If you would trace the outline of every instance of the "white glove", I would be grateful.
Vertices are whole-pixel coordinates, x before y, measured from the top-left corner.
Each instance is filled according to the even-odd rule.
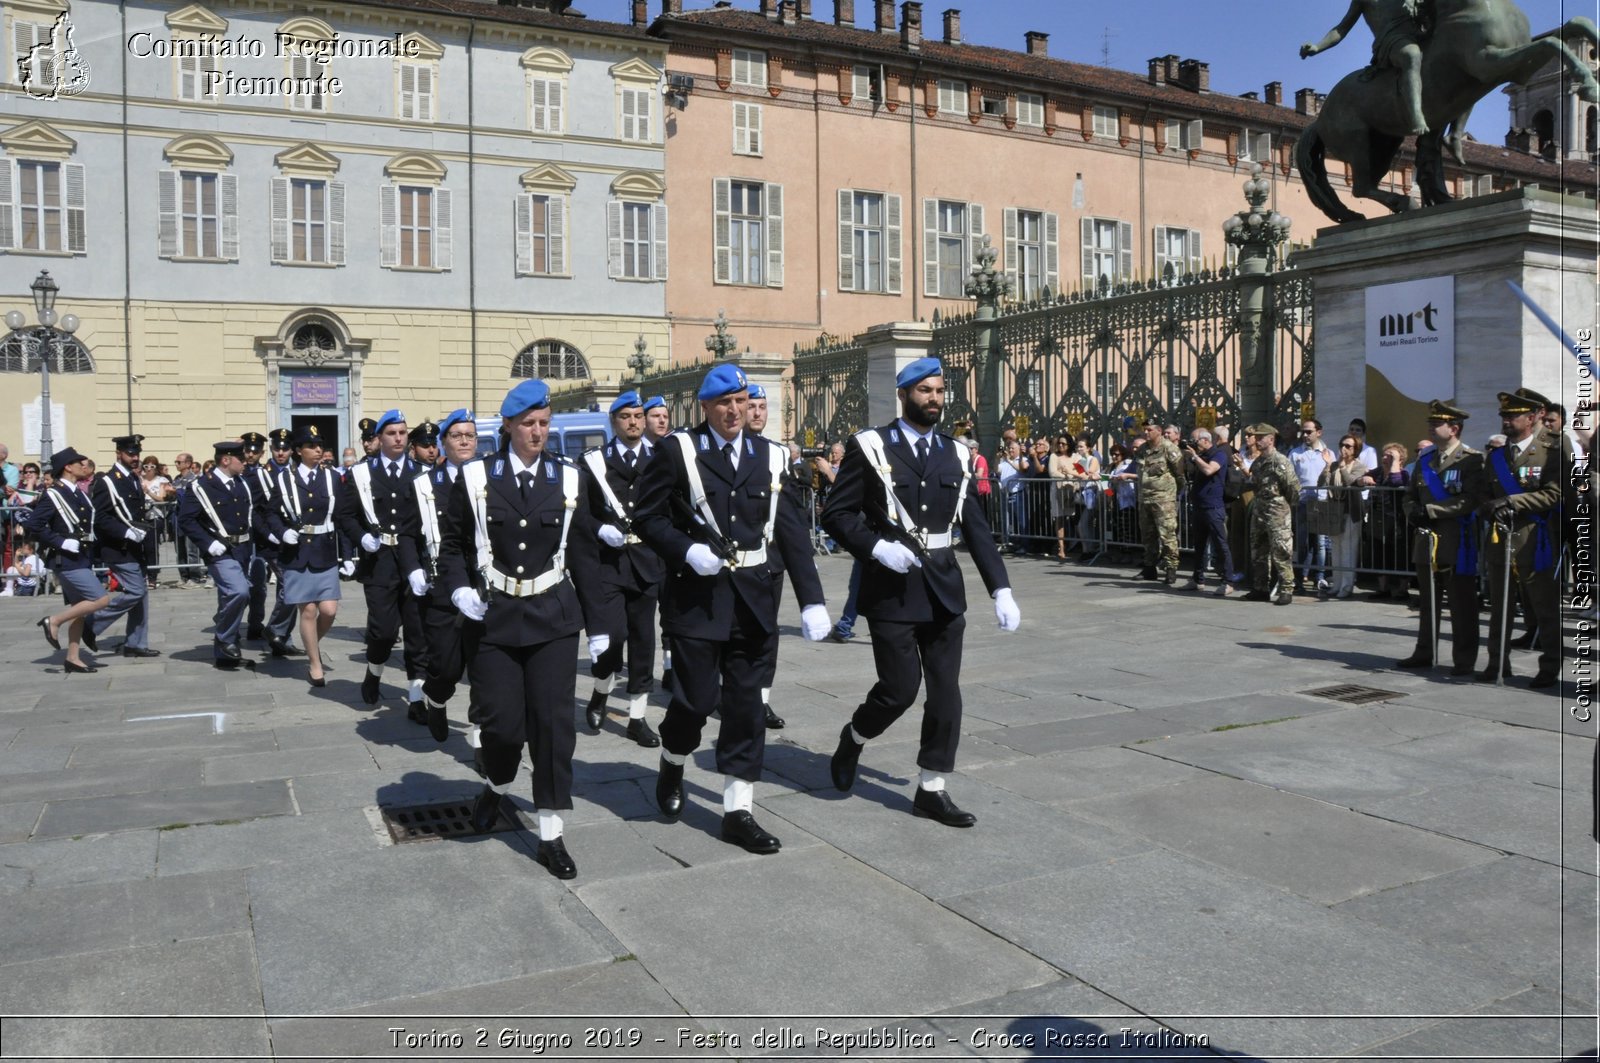
[[[207,548],[208,554],[213,558],[217,558],[221,557],[227,552],[227,548],[221,541],[213,540]]]
[[[623,532],[616,526],[609,524],[601,525],[598,531],[598,537],[609,546],[620,548],[625,545],[625,537]]]
[[[611,635],[604,633],[589,635],[588,641],[589,655],[591,662],[596,660],[608,650],[611,643]]]
[[[1019,629],[1021,618],[1020,610],[1015,602],[1010,588],[1001,588],[996,592],[994,598],[995,610],[1000,630],[1007,632],[1013,632]]]
[[[414,596],[420,598],[427,594],[428,584],[425,572],[421,569],[412,571],[408,576],[408,582]]]
[[[825,605],[820,603],[803,607],[801,615],[801,624],[804,637],[807,641],[817,642],[826,638],[832,628],[832,624]]]
[[[130,527],[126,536],[127,540],[136,544],[141,543],[146,539],[146,532],[142,529]]]
[[[299,538],[299,532],[295,529],[287,529],[282,537],[282,542],[286,545],[297,545]]]
[[[339,570],[342,576],[347,577],[353,576],[356,568],[356,564],[354,560],[346,560],[339,565]]]
[[[81,550],[81,545],[80,541],[74,538],[68,538],[63,541],[62,548],[63,553],[78,554]]]
[[[914,566],[920,567],[921,562],[907,546],[887,540],[880,540],[873,546],[872,557],[895,573],[905,574]]]
[[[279,539],[274,533],[268,533],[267,537],[270,543],[277,545],[281,543]]]
[[[715,576],[723,567],[723,561],[706,544],[694,543],[688,550],[685,560],[699,576]]]
[[[378,551],[383,543],[374,535],[370,533],[366,533],[361,537],[360,544],[363,550],[369,553],[374,553]]]
[[[476,590],[467,586],[458,589],[452,593],[451,601],[462,614],[469,619],[482,622],[487,613],[487,604]]]

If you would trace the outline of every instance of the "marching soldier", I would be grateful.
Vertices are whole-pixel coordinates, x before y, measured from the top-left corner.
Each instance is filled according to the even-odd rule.
[[[264,635],[265,601],[272,561],[276,559],[277,541],[268,538],[269,533],[264,528],[259,530],[250,561],[246,568],[246,576],[250,586],[250,595],[245,624],[245,639],[260,640]],[[271,478],[260,466],[266,443],[266,436],[258,432],[251,431],[240,434],[244,445],[244,475],[256,495],[263,497],[270,496]]]
[[[217,591],[218,607],[214,617],[213,666],[227,670],[236,669],[243,659],[239,644],[240,631],[251,593],[247,574],[253,551],[252,544],[258,532],[282,532],[283,526],[266,507],[264,499],[245,476],[245,442],[237,439],[218,442],[214,446],[215,468],[197,479],[181,497],[178,516],[180,531],[202,547],[207,556],[206,567]]]
[[[619,396],[609,408],[614,438],[603,447],[589,450],[580,459],[584,474],[584,503],[597,524],[600,543],[597,587],[601,598],[596,606],[604,633],[609,636],[609,649],[591,662],[594,685],[585,715],[589,730],[599,734],[604,722],[606,701],[615,686],[626,644],[629,700],[628,737],[647,749],[659,746],[661,741],[645,719],[649,693],[653,690],[657,602],[664,572],[659,556],[641,541],[633,526],[635,497],[640,478],[654,455],[654,445],[645,438],[645,416],[638,392],[628,391]]]
[[[1406,493],[1405,513],[1418,533],[1414,548],[1413,563],[1424,594],[1417,643],[1411,656],[1396,663],[1400,668],[1419,669],[1435,666],[1434,653],[1438,638],[1434,629],[1444,597],[1448,596],[1452,634],[1452,676],[1466,676],[1474,671],[1479,645],[1479,599],[1476,582],[1478,565],[1476,526],[1472,511],[1482,494],[1483,455],[1461,441],[1467,412],[1436,399],[1430,403],[1428,422],[1434,445],[1420,455]]]
[[[1290,460],[1276,448],[1276,429],[1263,421],[1245,429],[1243,435],[1257,438],[1258,454],[1249,471],[1254,498],[1250,509],[1249,543],[1253,569],[1252,590],[1244,600],[1271,601],[1282,607],[1293,602],[1293,541],[1292,514],[1301,492],[1299,479]]]
[[[1182,455],[1175,444],[1164,437],[1161,426],[1151,421],[1144,426],[1146,444],[1138,453],[1138,500],[1144,551],[1144,567],[1139,576],[1146,580],[1162,579],[1169,586],[1176,582],[1179,559],[1177,536],[1177,498],[1183,471]]]
[[[424,650],[428,650],[434,641],[428,633],[426,610],[437,575],[437,535],[434,541],[435,550],[430,554],[424,554],[426,538],[424,524],[428,517],[423,507],[432,505],[431,492],[418,486],[436,466],[439,452],[439,425],[428,419],[409,431],[407,453],[417,473],[411,482],[412,492],[418,511],[413,548],[418,560],[418,568],[406,573],[407,584],[415,599],[425,643]],[[431,727],[425,701],[426,670],[421,676],[409,676],[407,715],[412,722]],[[443,742],[448,736],[447,721],[441,712],[437,726],[443,737],[435,735],[437,741]],[[431,659],[426,659],[425,668],[431,668]],[[452,607],[450,619],[453,623],[454,611]]]
[[[379,449],[377,421],[371,418],[363,418],[358,421],[358,428],[364,455],[369,458],[377,454]]]
[[[415,546],[426,583],[426,594],[419,597],[422,624],[427,641],[429,674],[423,685],[425,712],[417,713],[415,704],[407,711],[412,721],[426,725],[435,741],[444,742],[448,737],[447,706],[470,662],[482,632],[482,623],[462,616],[451,601],[450,589],[441,576],[443,509],[464,465],[474,459],[477,445],[475,414],[464,408],[451,412],[436,427],[434,435],[442,445],[445,461],[417,476],[412,482],[419,510],[419,536]],[[469,744],[478,750],[478,697],[469,690]]]
[[[769,418],[768,402],[765,387],[752,383],[749,388],[745,425],[745,430],[759,436],[763,433]],[[785,720],[776,714],[769,701],[775,680],[778,654],[774,653],[765,663],[761,694],[766,727],[770,730],[785,728]],[[777,551],[771,551],[767,557],[775,595],[781,608],[783,572],[783,559]],[[793,504],[803,513],[791,464],[786,463],[781,489]]]
[[[564,845],[562,812],[571,809],[572,756],[577,738],[571,703],[577,674],[577,641],[580,625],[599,631],[598,617],[592,615],[596,563],[595,526],[587,508],[580,503],[580,473],[574,462],[545,452],[550,420],[548,387],[540,380],[526,380],[509,391],[500,408],[507,441],[500,452],[462,466],[442,514],[443,581],[456,608],[470,620],[484,622],[484,632],[470,664],[471,683],[482,702],[481,752],[487,783],[472,807],[472,823],[481,833],[489,830],[499,816],[502,798],[514,781],[524,745],[530,747],[539,842],[535,859],[559,879],[575,878],[577,867]],[[591,657],[604,653],[605,636],[590,634]]]
[[[251,600],[247,618],[246,638],[254,640],[265,637],[271,656],[277,658],[299,656],[303,653],[288,642],[295,625],[297,610],[285,601],[281,562],[281,543],[275,531],[258,534],[255,557],[250,570]],[[252,486],[276,513],[270,502],[280,476],[290,468],[291,430],[280,427],[265,435],[251,431],[242,437],[246,444],[246,476]],[[269,573],[276,582],[273,607],[262,624]],[[271,457],[263,463],[260,447],[270,445]]]
[[[1558,564],[1561,554],[1560,506],[1565,476],[1572,460],[1565,435],[1537,432],[1537,413],[1549,402],[1526,388],[1513,393],[1499,393],[1500,414],[1507,443],[1490,451],[1485,460],[1483,503],[1478,512],[1491,526],[1487,548],[1491,605],[1489,631],[1489,666],[1476,679],[1489,683],[1512,674],[1503,639],[1507,616],[1505,565],[1511,565],[1512,587],[1519,589],[1531,612],[1529,626],[1538,628],[1539,668],[1529,686],[1541,689],[1557,685],[1562,645]],[[1509,526],[1509,535],[1494,525]]]
[[[336,517],[341,493],[348,489],[343,479],[321,463],[326,448],[316,424],[306,424],[292,434],[299,462],[280,471],[275,478],[272,506],[285,526],[279,535],[282,546],[277,570],[284,604],[298,615],[301,636],[308,659],[308,680],[313,689],[326,686],[321,644],[336,616],[341,595],[340,575],[353,575],[355,546],[339,529]]]
[[[656,395],[646,398],[643,404],[645,419],[645,436],[652,445],[660,443],[671,432],[670,415],[664,396]],[[663,616],[660,642],[662,649],[663,664],[662,689],[670,692],[672,684],[672,657],[665,630]]]
[[[113,438],[117,458],[108,472],[95,476],[89,492],[94,509],[94,530],[101,559],[117,578],[118,592],[108,604],[85,622],[84,643],[94,650],[98,638],[120,617],[127,616],[127,635],[120,652],[124,657],[158,657],[160,652],[149,647],[149,608],[148,561],[155,547],[154,530],[148,511],[148,499],[138,475],[143,436],[135,434]]]
[[[964,583],[951,540],[956,524],[993,602],[1001,631],[1016,631],[1022,619],[979,498],[971,448],[937,429],[946,396],[942,364],[928,357],[910,364],[896,377],[902,416],[890,425],[861,432],[852,438],[821,518],[824,529],[862,563],[858,613],[868,619],[878,679],[842,731],[829,768],[837,790],[851,790],[865,743],[880,736],[911,706],[925,679],[927,689],[917,764],[920,770],[912,814],[954,827],[973,827],[977,817],[957,807],[946,790],[946,775],[954,769],[962,715],[959,675],[967,606]]]
[[[765,737],[760,692],[763,661],[777,650],[777,601],[766,557],[772,548],[781,552],[802,609],[802,628],[808,641],[824,639],[830,626],[804,523],[779,490],[787,452],[764,438],[743,430],[749,382],[737,366],[722,363],[708,373],[697,394],[706,420],[695,428],[671,433],[647,467],[636,495],[635,524],[642,539],[662,558],[667,570],[662,597],[664,625],[675,665],[670,704],[661,727],[662,754],[655,794],[662,813],[674,822],[682,813],[684,764],[698,746],[709,715],[721,710],[715,760],[724,777],[721,838],[756,854],[777,852],[782,843],[759,826],[752,815],[753,787],[762,769]]]
[[[419,535],[420,514],[412,480],[422,470],[406,456],[409,432],[401,410],[386,411],[374,425],[379,451],[348,471],[348,487],[339,504],[338,519],[346,537],[361,546],[355,577],[362,583],[368,610],[365,635],[367,670],[360,691],[365,704],[376,704],[380,697],[380,679],[399,635],[404,634],[404,659],[409,686],[407,704],[422,701],[422,684],[427,673],[426,651],[418,601],[427,593],[426,582],[415,548]]]
[[[410,431],[409,439],[411,459],[424,470],[432,470],[439,462],[439,425],[428,420]]]
[[[52,649],[61,650],[61,633],[64,626],[68,642],[64,667],[66,674],[88,674],[99,670],[81,659],[80,644],[95,648],[85,637],[91,634],[92,615],[111,601],[93,570],[95,537],[95,511],[88,495],[77,486],[90,478],[90,460],[70,446],[50,456],[50,466],[57,485],[44,490],[33,504],[27,519],[28,534],[48,551],[48,564],[60,584],[67,609],[37,621]]]

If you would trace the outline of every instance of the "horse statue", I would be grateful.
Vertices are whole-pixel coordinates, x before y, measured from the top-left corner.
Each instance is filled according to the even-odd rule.
[[[1422,108],[1428,131],[1416,138],[1417,179],[1424,206],[1451,201],[1444,177],[1443,151],[1447,138],[1457,163],[1464,162],[1462,143],[1466,121],[1476,103],[1504,83],[1524,84],[1554,59],[1564,62],[1585,101],[1600,102],[1600,86],[1584,61],[1566,45],[1570,39],[1600,44],[1600,36],[1593,21],[1576,16],[1557,28],[1533,38],[1526,14],[1511,0],[1433,0],[1430,33],[1422,40]],[[1310,198],[1321,211],[1338,224],[1365,219],[1341,202],[1328,181],[1326,158],[1345,160],[1352,168],[1354,195],[1377,201],[1396,214],[1411,206],[1408,197],[1380,187],[1411,128],[1401,94],[1399,68],[1368,68],[1348,74],[1329,93],[1317,118],[1300,136],[1295,157]]]

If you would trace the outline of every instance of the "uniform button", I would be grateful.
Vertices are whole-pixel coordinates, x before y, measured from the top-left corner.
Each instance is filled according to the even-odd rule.
[[[523,566],[518,566],[516,570],[518,574],[522,574],[525,571]]]
[[[737,523],[737,515],[730,515],[730,523]]]
[[[518,546],[519,550],[523,550],[527,549],[526,543],[519,543]]]
[[[519,521],[519,526],[526,527],[527,525],[527,519],[523,519]]]
[[[925,504],[924,504],[920,506],[921,511],[926,511],[929,507]]]
[[[925,487],[927,486],[926,481],[920,481],[920,486]]]

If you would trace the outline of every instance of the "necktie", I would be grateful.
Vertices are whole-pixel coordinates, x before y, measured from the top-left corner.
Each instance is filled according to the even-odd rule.
[[[625,463],[629,468],[633,468],[636,464],[637,456],[633,450],[625,450]]]
[[[230,495],[235,493],[235,479],[230,477],[226,481],[226,487]]]
[[[527,498],[530,486],[533,480],[533,475],[531,471],[523,471],[517,476],[523,499]]]
[[[389,475],[392,481],[398,481],[400,474],[400,467],[398,463],[390,463],[389,468]]]
[[[926,437],[918,440],[916,447],[916,455],[919,466],[925,468],[927,460],[929,447]]]
[[[723,457],[730,470],[736,470],[734,459],[734,448],[732,442],[724,443],[722,450]]]

